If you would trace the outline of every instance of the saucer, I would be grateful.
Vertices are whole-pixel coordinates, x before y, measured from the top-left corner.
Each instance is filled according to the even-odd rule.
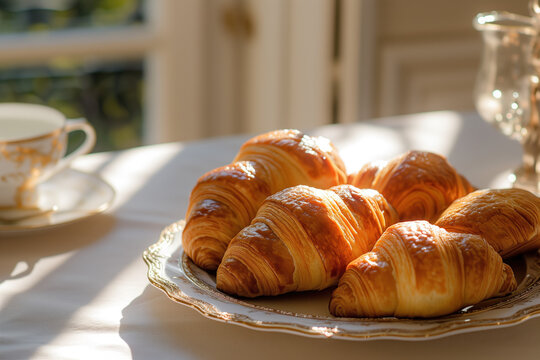
[[[0,235],[16,233],[34,230],[40,230],[77,221],[102,212],[110,207],[115,197],[115,192],[112,186],[96,175],[83,172],[69,168],[57,174],[41,185],[40,190],[41,197],[40,204],[41,211],[34,211],[19,217],[12,214],[5,214],[1,217],[8,220],[0,220]]]

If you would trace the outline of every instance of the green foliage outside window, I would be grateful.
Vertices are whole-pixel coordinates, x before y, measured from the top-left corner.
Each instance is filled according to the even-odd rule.
[[[70,28],[123,25],[138,23],[144,21],[144,2],[139,0],[14,0],[0,0],[0,33],[46,31]]]
[[[132,61],[82,62],[61,58],[46,64],[31,66],[14,66],[0,67],[0,102],[20,102],[44,104],[58,109],[69,118],[85,117],[97,130],[98,140],[94,151],[116,150],[140,145],[142,137],[142,101],[144,88],[142,60]],[[46,31],[84,27],[109,26],[118,26],[137,23],[143,21],[142,1],[132,0],[46,0],[42,1],[20,0],[0,0],[0,33]],[[79,135],[74,135],[75,144]]]

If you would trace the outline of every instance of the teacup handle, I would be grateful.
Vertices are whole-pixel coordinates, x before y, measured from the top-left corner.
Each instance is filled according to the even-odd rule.
[[[82,144],[68,155],[59,160],[55,167],[50,172],[43,174],[43,180],[48,178],[69,166],[72,161],[79,156],[89,153],[93,148],[96,142],[96,134],[94,128],[83,118],[79,118],[77,119],[67,119],[64,127],[66,134],[75,131],[80,130],[85,133],[85,139]]]

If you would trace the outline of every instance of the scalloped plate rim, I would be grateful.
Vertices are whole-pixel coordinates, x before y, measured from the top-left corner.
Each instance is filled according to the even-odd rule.
[[[394,318],[364,319],[323,317],[309,314],[305,315],[251,304],[231,297],[216,290],[210,292],[197,284],[186,275],[185,269],[178,266],[179,277],[172,279],[165,272],[167,262],[173,254],[181,250],[181,244],[176,244],[183,228],[185,221],[181,220],[169,225],[163,229],[157,242],[149,246],[143,253],[143,260],[148,265],[147,277],[152,285],[163,292],[173,301],[194,309],[207,318],[218,321],[237,325],[256,330],[280,332],[316,338],[332,338],[350,340],[371,340],[380,339],[403,340],[429,340],[462,333],[513,326],[540,315],[540,302],[515,312],[509,316],[474,320],[475,314],[486,314],[493,310],[481,310],[476,313],[466,314],[471,316],[460,319],[465,314],[452,314],[446,317],[431,319],[400,319]],[[218,309],[229,305],[241,308],[243,313],[232,313]],[[532,299],[540,300],[536,297],[540,291],[540,281],[531,286],[535,291],[528,289],[524,292],[534,292]],[[401,325],[426,327],[435,324],[432,328],[408,330]],[[263,319],[268,313],[276,319],[269,321]],[[187,294],[191,291],[200,292],[197,297]],[[369,327],[375,325],[382,327],[370,331]],[[383,326],[386,324],[396,324],[401,326]],[[309,325],[313,321],[315,325]]]

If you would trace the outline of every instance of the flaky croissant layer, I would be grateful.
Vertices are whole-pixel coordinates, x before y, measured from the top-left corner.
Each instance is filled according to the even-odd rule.
[[[393,205],[400,216],[400,221],[419,220],[435,221],[441,213],[455,200],[474,190],[470,183],[453,168],[443,156],[429,152],[419,151],[409,151],[387,162],[380,161],[366,164],[358,171],[348,175],[348,183],[361,188],[371,188],[378,191]]]
[[[540,248],[540,198],[528,191],[517,188],[509,189],[484,189],[473,192],[457,200],[446,209],[435,224],[453,232],[468,233],[481,235],[504,259],[530,250]]]
[[[395,316],[400,317],[433,317],[452,313],[464,307],[494,296],[504,295],[513,291],[517,285],[512,270],[483,238],[477,235],[451,233],[425,221],[413,221],[399,223],[388,228],[376,243],[372,251],[365,254],[351,262],[332,295],[329,308],[334,316],[365,317]]]
[[[397,213],[377,191],[367,189],[361,190],[350,185],[340,185],[327,190],[322,190],[306,186],[295,186],[276,193],[265,200],[251,224],[238,233],[230,243],[217,272],[217,288],[227,293],[247,297],[282,294],[290,291],[320,290],[336,284],[351,260],[370,250],[375,242],[387,227],[397,220]]]
[[[288,187],[303,184],[319,188],[327,188],[344,183],[346,179],[345,167],[336,149],[327,139],[320,137],[310,137],[296,130],[279,130],[257,136],[245,142],[231,164],[212,170],[201,177],[192,191],[186,217],[186,224],[182,237],[184,251],[197,265],[207,270],[216,270],[230,241],[239,231],[250,223],[260,205],[267,196]]]

